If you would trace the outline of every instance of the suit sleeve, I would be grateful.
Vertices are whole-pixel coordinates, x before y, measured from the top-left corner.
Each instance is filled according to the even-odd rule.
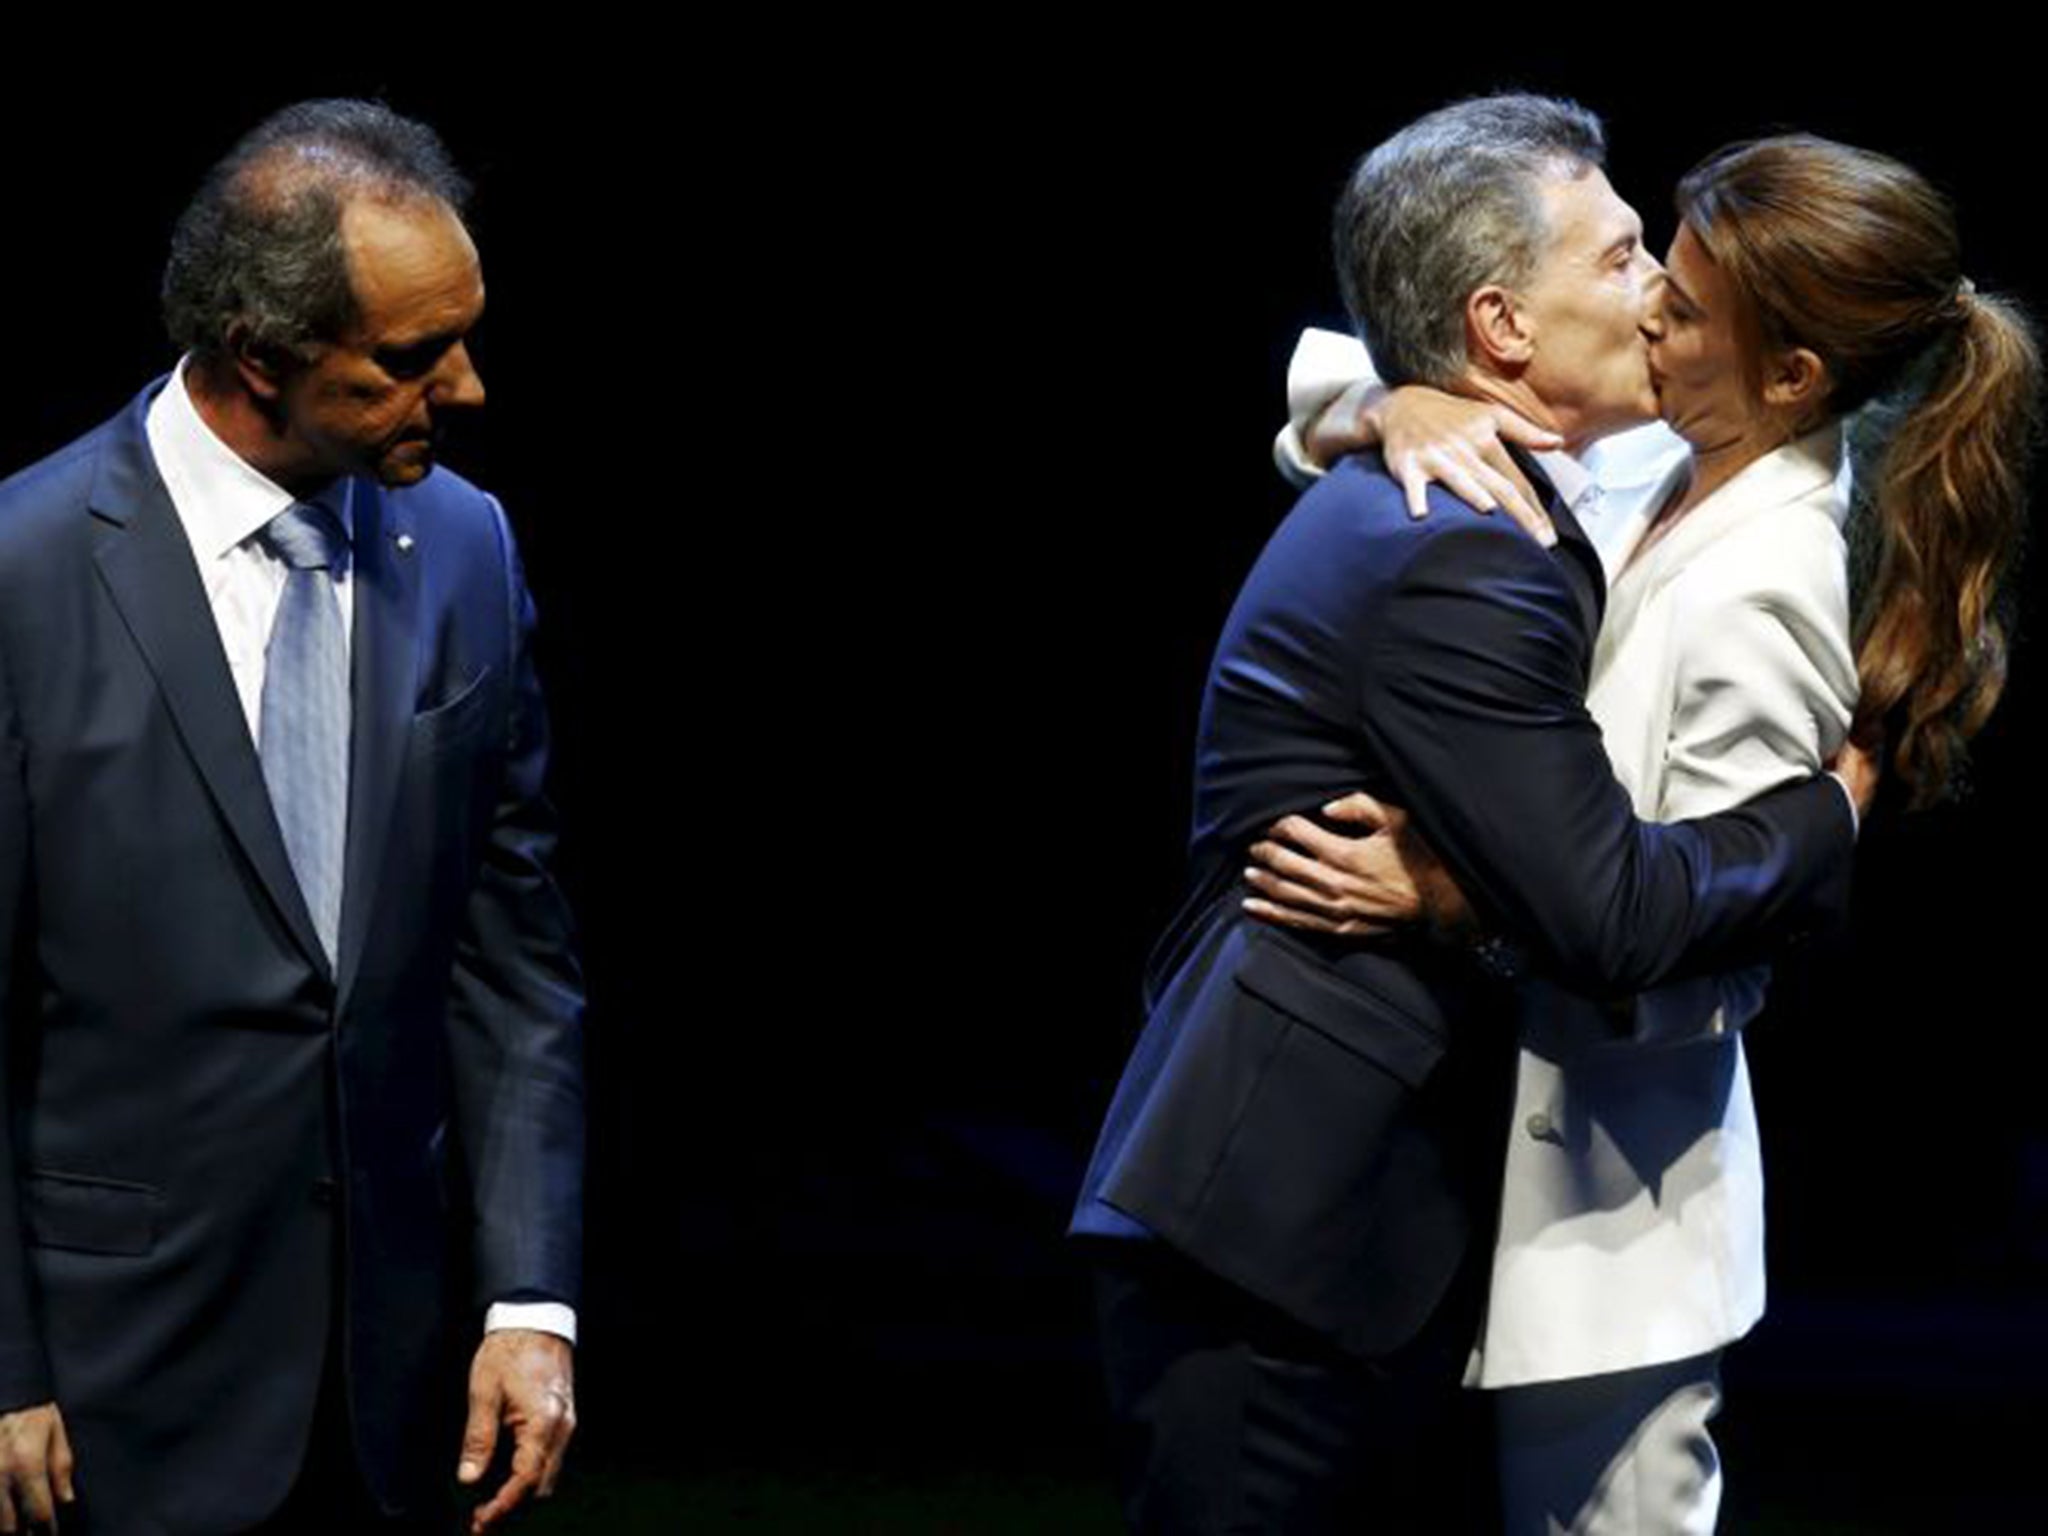
[[[22,1195],[11,1106],[16,1100],[10,1069],[22,1059],[11,1033],[23,1010],[15,988],[25,922],[30,858],[30,830],[22,737],[7,680],[4,658],[0,658],[0,1022],[9,1037],[0,1040],[0,1412],[46,1402],[53,1397],[51,1375],[36,1320],[21,1206]]]
[[[1402,801],[1486,920],[1534,944],[1567,985],[1605,995],[1635,993],[1678,975],[1728,968],[1756,958],[1842,907],[1853,846],[1851,816],[1837,786],[1821,778],[1803,781],[1707,820],[1666,826],[1638,821],[1583,703],[1591,640],[1557,562],[1518,531],[1492,521],[1464,518],[1431,529],[1401,572],[1370,638],[1362,685],[1362,729]]]
[[[472,1183],[478,1301],[553,1301],[575,1306],[579,1294],[584,1133],[583,1044],[584,990],[570,914],[551,869],[557,827],[543,788],[548,742],[546,715],[532,657],[533,609],[504,515],[494,502],[508,611],[510,691],[505,760],[487,841],[458,942],[449,1017],[456,1110]]]

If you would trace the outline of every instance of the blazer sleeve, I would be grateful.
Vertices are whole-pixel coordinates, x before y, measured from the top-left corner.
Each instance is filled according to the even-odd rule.
[[[1276,437],[1273,450],[1276,467],[1289,484],[1306,488],[1326,472],[1306,455],[1305,432],[1314,419],[1351,385],[1379,377],[1365,345],[1354,336],[1310,327],[1303,331],[1290,358],[1287,380],[1289,418]]]
[[[548,741],[546,714],[532,658],[533,608],[504,515],[494,500],[510,635],[510,688],[505,762],[485,848],[459,935],[449,1011],[450,1044],[456,1112],[472,1185],[478,1301],[543,1300],[575,1305],[580,1294],[584,1142],[583,1042],[584,990],[570,913],[550,867],[557,835],[555,817],[543,789]]]
[[[1745,538],[1711,552],[1675,580],[1672,632],[1676,638],[1671,715],[1662,769],[1658,816],[1667,821],[1711,815],[1779,786],[1808,779],[1841,746],[1853,715],[1859,681],[1850,642],[1844,554],[1830,524],[1818,525],[1815,538],[1787,537],[1786,519],[1775,519],[1771,549],[1760,552]],[[1664,987],[1636,999],[1632,1033],[1635,1042],[1663,1044],[1710,1038],[1747,1023],[1762,1007],[1766,974],[1751,969]],[[1759,568],[1777,574],[1770,584],[1754,580]]]
[[[0,1413],[44,1402],[53,1397],[52,1379],[41,1338],[30,1280],[15,1129],[9,1107],[16,1101],[9,1068],[21,1059],[11,1038],[0,1039]],[[24,934],[31,847],[22,735],[7,680],[4,658],[0,658],[0,1023],[9,1033],[23,1006],[14,986]]]
[[[1591,640],[1557,560],[1513,527],[1490,519],[1445,519],[1419,539],[1370,631],[1362,679],[1361,729],[1393,788],[1486,920],[1534,944],[1568,986],[1603,995],[1634,993],[1681,974],[1729,968],[1758,957],[1842,907],[1853,849],[1852,817],[1837,785],[1811,778],[1704,821],[1665,825],[1640,822],[1615,778],[1584,700]]]
[[[1827,569],[1802,574],[1811,552],[1780,539],[1770,552],[1734,548],[1716,553],[1692,582],[1681,575],[1673,628],[1678,638],[1671,719],[1658,813],[1665,821],[1710,815],[1779,785],[1813,775],[1842,744],[1853,714],[1859,682],[1848,634],[1846,579],[1839,544],[1817,556]],[[1811,580],[1759,585],[1722,579],[1745,554],[1765,554],[1788,575],[1810,574]]]

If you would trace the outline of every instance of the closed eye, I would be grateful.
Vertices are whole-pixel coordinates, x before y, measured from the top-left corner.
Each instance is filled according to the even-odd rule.
[[[419,378],[430,372],[458,338],[448,336],[430,338],[404,346],[380,348],[374,355],[380,367],[393,378],[407,380]]]

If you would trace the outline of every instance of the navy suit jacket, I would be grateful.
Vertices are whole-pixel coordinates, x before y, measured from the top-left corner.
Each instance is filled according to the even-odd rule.
[[[529,649],[532,613],[508,528],[497,502],[444,468],[406,491],[353,485],[352,758],[339,970],[330,969],[290,867],[194,558],[146,444],[144,416],[158,383],[102,428],[0,485],[0,1003],[7,1024],[0,1134],[0,1409],[55,1399],[77,1450],[79,1492],[98,1532],[237,1530],[273,1509],[299,1467],[336,1305],[355,1444],[373,1491],[399,1508],[444,1482],[456,1451],[439,1386],[449,1275],[473,1274],[478,1299],[578,1297],[582,1158],[581,989],[567,913],[548,870],[553,820],[542,794],[546,727]]]
[[[1636,820],[1583,703],[1604,590],[1597,554],[1553,493],[1546,498],[1561,544],[1546,552],[1505,517],[1483,517],[1434,488],[1431,517],[1416,522],[1376,455],[1350,458],[1302,497],[1255,564],[1229,617],[1208,679],[1199,731],[1190,896],[1156,950],[1147,980],[1148,1021],[1120,1083],[1084,1183],[1073,1229],[1080,1234],[1151,1235],[1366,1357],[1410,1340],[1434,1310],[1476,1230],[1485,1238],[1498,1192],[1515,1048],[1508,988],[1459,951],[1416,937],[1367,944],[1325,942],[1248,920],[1240,913],[1247,848],[1272,821],[1359,788],[1404,806],[1490,928],[1524,942],[1536,962],[1582,992],[1632,993],[1685,970],[1726,969],[1845,910],[1854,825],[1841,787],[1817,778],[1707,820],[1664,827]]]

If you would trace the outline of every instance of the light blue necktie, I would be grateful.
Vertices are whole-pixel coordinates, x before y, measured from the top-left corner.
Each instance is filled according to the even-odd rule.
[[[267,645],[261,705],[259,752],[264,775],[292,867],[331,965],[337,958],[345,854],[349,769],[350,700],[347,646],[334,581],[348,569],[348,539],[333,514],[314,503],[297,503],[273,519],[258,536],[290,569]]]

